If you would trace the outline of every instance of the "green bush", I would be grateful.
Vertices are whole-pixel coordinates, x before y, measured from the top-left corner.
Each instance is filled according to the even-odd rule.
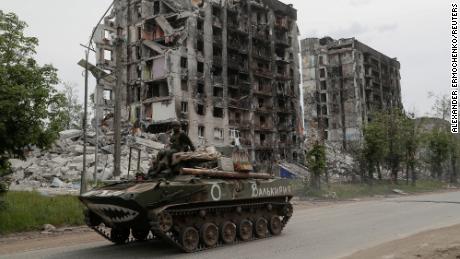
[[[84,225],[83,207],[76,196],[63,196],[47,197],[35,192],[10,192],[5,195],[6,204],[6,208],[0,211],[0,234],[4,234],[25,231],[40,230],[44,224],[51,224],[57,227],[67,226]]]

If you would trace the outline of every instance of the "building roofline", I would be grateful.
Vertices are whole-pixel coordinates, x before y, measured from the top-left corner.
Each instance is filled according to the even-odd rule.
[[[346,38],[335,39],[329,36],[325,36],[320,38],[316,37],[308,37],[301,40],[301,42],[307,40],[315,40],[330,39],[333,41],[332,42],[338,45],[342,45],[342,42],[347,41],[353,41],[354,46],[355,48],[359,48],[359,47],[355,45],[359,45],[364,48],[369,50],[369,52],[373,52],[376,54],[380,55],[389,60],[391,60],[400,64],[400,63],[397,58],[398,57],[390,57],[387,55],[381,52],[360,41],[354,37]]]

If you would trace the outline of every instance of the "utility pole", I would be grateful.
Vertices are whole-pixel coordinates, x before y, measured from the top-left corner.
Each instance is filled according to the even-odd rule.
[[[87,49],[85,51],[85,58],[87,62],[86,61],[85,70],[85,74],[84,105],[84,111],[82,128],[83,130],[83,168],[81,176],[80,190],[80,194],[86,193],[87,189],[87,176],[86,169],[87,139],[87,123],[88,101],[88,68],[89,50],[90,48],[88,43]]]
[[[123,56],[123,31],[120,25],[120,22],[123,16],[122,8],[122,2],[119,0],[117,0],[115,7],[116,15],[115,22],[115,26],[117,30],[117,36],[115,41],[115,45],[116,81],[116,85],[114,91],[115,96],[114,119],[114,138],[115,142],[114,149],[114,170],[113,174],[115,178],[120,177],[121,173],[121,111],[121,93],[123,85],[122,54]]]
[[[81,175],[81,179],[80,194],[86,193],[87,189],[87,184],[86,165],[87,143],[87,128],[88,96],[88,88],[89,66],[89,51],[91,50],[95,51],[91,47],[96,31],[97,27],[102,21],[112,7],[114,3],[112,3],[103,15],[99,20],[97,24],[94,28],[90,37],[89,41],[87,45],[82,45],[85,49],[85,79],[84,84],[85,82],[84,105],[84,111],[82,127],[83,129],[83,169]],[[97,161],[95,166],[97,169]],[[96,150],[96,157],[97,155],[97,148]]]

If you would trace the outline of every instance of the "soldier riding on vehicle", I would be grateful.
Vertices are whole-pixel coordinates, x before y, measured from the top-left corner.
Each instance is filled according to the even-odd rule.
[[[158,174],[164,170],[168,170],[170,171],[172,163],[172,157],[175,153],[184,152],[195,151],[195,148],[192,142],[188,136],[185,132],[181,131],[181,126],[180,122],[174,121],[172,124],[172,128],[173,132],[170,138],[170,142],[169,149],[159,152],[156,158],[153,162],[153,166],[149,171],[149,177],[154,177]],[[167,172],[168,175],[171,172]]]

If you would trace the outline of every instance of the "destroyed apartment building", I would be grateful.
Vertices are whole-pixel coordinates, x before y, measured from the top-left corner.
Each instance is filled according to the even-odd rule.
[[[172,121],[180,121],[196,146],[223,146],[231,144],[235,137],[239,137],[240,144],[249,150],[253,161],[258,162],[281,160],[297,160],[301,154],[300,147],[302,133],[300,103],[300,84],[298,30],[296,23],[297,12],[293,7],[274,0],[257,0],[241,1],[233,0],[209,1],[187,0],[121,0],[115,2],[112,12],[96,30],[97,64],[89,69],[99,79],[96,94],[97,111],[96,116],[98,121],[113,112],[116,69],[122,80],[121,101],[123,120],[133,123],[138,121],[151,133],[168,132]],[[114,36],[118,32],[122,34],[123,53],[121,62],[116,62]]]
[[[363,128],[372,118],[372,113],[394,107],[402,108],[400,80],[400,64],[396,58],[390,58],[353,38],[335,40],[329,37],[319,38],[308,38],[301,41],[303,66],[304,110],[304,121],[307,139],[313,140],[315,139],[324,140],[328,143],[347,149],[348,144],[361,141],[363,136]]]

